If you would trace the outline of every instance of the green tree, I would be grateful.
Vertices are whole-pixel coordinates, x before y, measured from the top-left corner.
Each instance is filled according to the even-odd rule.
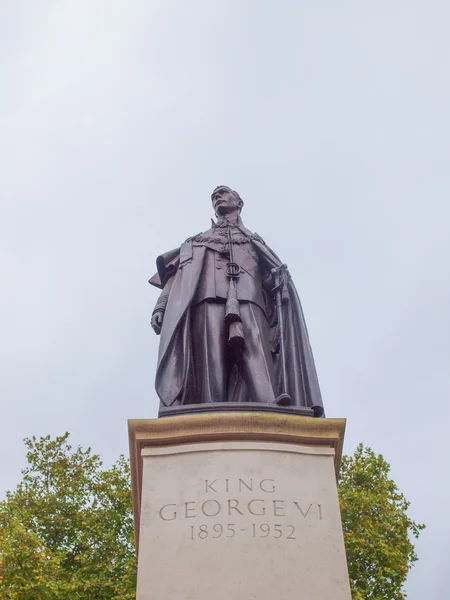
[[[370,449],[360,444],[353,456],[344,456],[341,464],[339,488],[340,503],[350,580],[353,600],[403,600],[406,596],[402,589],[409,570],[417,558],[411,538],[417,538],[424,525],[416,524],[407,514],[409,503],[389,475],[390,467],[382,455],[377,455]]]
[[[0,598],[10,600],[135,600],[136,560],[134,550],[129,465],[122,455],[110,469],[103,469],[100,458],[88,449],[71,449],[67,434],[54,438],[26,439],[28,464],[20,484],[0,504]],[[417,537],[423,526],[415,524],[406,514],[409,504],[389,476],[389,464],[382,458],[360,444],[354,456],[343,456],[339,489],[344,532],[353,600],[403,600],[402,587],[409,569],[417,558],[410,537]]]
[[[104,470],[99,456],[92,453],[90,448],[72,450],[67,434],[53,439],[49,437],[26,439],[28,466],[23,472],[23,479],[14,492],[7,494],[6,500],[0,503],[0,552],[1,568],[0,597],[6,600],[54,600],[130,600],[135,598],[136,571],[128,462],[122,455],[110,470]]]

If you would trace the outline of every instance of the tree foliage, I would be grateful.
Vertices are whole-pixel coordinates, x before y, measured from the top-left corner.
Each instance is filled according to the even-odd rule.
[[[92,600],[130,600],[135,597],[135,584],[136,572],[128,463],[122,455],[110,470],[103,470],[99,456],[92,453],[90,448],[72,450],[66,434],[53,440],[49,437],[26,439],[28,466],[23,472],[23,479],[14,492],[7,494],[6,500],[0,503],[0,559],[2,563],[2,578],[0,584],[0,597],[6,600],[51,600],[55,599]]]
[[[406,596],[402,590],[408,571],[417,558],[411,538],[417,538],[424,525],[416,524],[407,514],[409,503],[389,475],[390,467],[382,455],[377,455],[370,449],[360,444],[353,456],[344,456],[341,463],[339,493],[346,550],[353,600],[403,600]]]
[[[101,459],[89,449],[71,449],[67,432],[64,436],[26,439],[28,466],[23,472],[23,479],[14,492],[10,492],[0,504],[0,598],[10,600],[135,600],[136,562],[134,547],[129,465],[122,455],[110,469],[103,469]],[[417,537],[423,526],[415,524],[407,515],[408,503],[389,477],[389,464],[382,458],[360,444],[354,456],[343,456],[339,489],[345,540],[353,600],[403,600],[402,587],[409,569],[417,558],[410,537]]]

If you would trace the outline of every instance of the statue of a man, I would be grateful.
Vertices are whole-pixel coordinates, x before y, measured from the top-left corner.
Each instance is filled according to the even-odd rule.
[[[155,388],[164,407],[206,403],[249,402],[311,408],[316,416],[323,415],[323,407],[310,344],[298,295],[286,267],[260,237],[244,227],[240,216],[243,202],[239,194],[226,186],[219,186],[213,192],[211,198],[217,220],[208,231],[190,238],[179,247],[157,258],[157,272],[149,282],[162,290],[153,312],[151,324],[155,332],[161,335]]]

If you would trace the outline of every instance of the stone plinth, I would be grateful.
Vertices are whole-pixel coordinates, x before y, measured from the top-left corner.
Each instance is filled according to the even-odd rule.
[[[345,423],[344,419],[325,419],[264,413],[213,413],[148,420],[133,420],[129,423],[134,511],[138,552],[138,579],[137,600],[282,600],[351,600],[337,492],[336,479],[342,448]]]

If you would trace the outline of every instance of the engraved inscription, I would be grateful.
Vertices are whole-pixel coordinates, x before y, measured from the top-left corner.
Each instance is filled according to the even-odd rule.
[[[232,492],[252,491],[259,490],[266,493],[274,493],[276,490],[274,479],[267,479],[255,480],[251,478],[246,479],[240,478],[231,481],[227,478],[222,480],[219,479],[205,480],[205,493],[216,493],[223,492],[227,493]]]
[[[261,516],[286,517],[286,509],[294,507],[297,512],[305,519],[309,517],[321,520],[323,519],[323,507],[319,504],[311,504],[302,506],[296,501],[290,502],[282,500],[278,500],[268,501],[264,499],[256,498],[246,502],[241,501],[238,499],[228,499],[222,502],[215,500],[208,500],[199,502],[193,501],[189,501],[179,505],[172,503],[163,505],[159,510],[159,517],[164,521],[170,521],[184,519],[195,518],[201,516],[211,518],[219,516],[230,516],[241,517],[246,515]],[[290,513],[292,516],[292,509]]]
[[[269,523],[252,523],[249,529],[245,528],[240,528],[238,532],[247,533],[254,538],[267,538],[272,537],[276,539],[284,538],[287,539],[296,539],[295,531],[295,527],[292,525],[276,524],[271,526]],[[230,538],[235,537],[236,533],[236,524],[227,524],[226,526],[218,523],[213,525],[203,524],[190,527],[190,536],[192,540],[198,539],[203,540],[209,537],[216,539],[224,536]]]
[[[284,498],[285,493],[272,478],[257,479],[253,478],[212,478],[201,481],[200,499],[190,499],[182,503],[170,502],[160,507],[158,513],[160,519],[167,522],[192,519],[201,521],[189,526],[190,540],[225,539],[232,539],[239,536],[247,536],[254,539],[296,540],[298,536],[298,529],[304,523],[312,524],[324,520],[324,509],[322,504]],[[224,499],[224,494],[232,496]],[[232,519],[232,523],[224,522]],[[243,525],[238,525],[239,520]],[[259,522],[247,522],[255,520]],[[270,496],[276,494],[275,498]]]

